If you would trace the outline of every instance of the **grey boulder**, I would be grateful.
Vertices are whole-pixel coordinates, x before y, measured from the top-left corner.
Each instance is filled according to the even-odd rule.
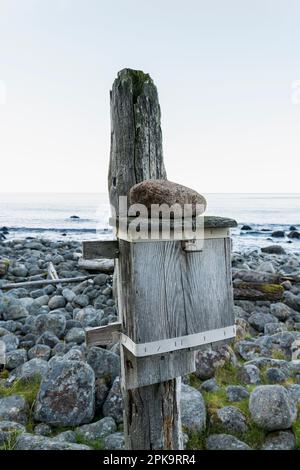
[[[181,394],[180,407],[181,411],[182,425],[190,431],[194,431],[201,432],[206,429],[206,409],[204,401],[202,395],[199,391],[189,385],[181,384]]]
[[[46,422],[48,424],[58,426],[74,426],[89,422],[93,419],[95,402],[95,377],[93,371],[89,365],[80,361],[71,361],[62,359],[51,362],[49,369],[41,384],[35,407],[34,414],[36,421]]]

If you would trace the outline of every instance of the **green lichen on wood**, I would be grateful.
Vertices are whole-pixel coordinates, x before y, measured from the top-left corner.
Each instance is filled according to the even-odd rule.
[[[136,103],[139,96],[142,94],[144,85],[146,82],[154,84],[149,74],[145,73],[144,72],[140,70],[129,69],[125,69],[121,71],[119,75],[122,77],[131,79],[132,84],[133,102]]]

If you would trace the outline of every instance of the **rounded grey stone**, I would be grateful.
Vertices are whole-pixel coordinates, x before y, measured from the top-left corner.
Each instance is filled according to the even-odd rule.
[[[90,422],[94,416],[95,394],[95,379],[94,372],[88,364],[80,361],[61,360],[51,361],[48,372],[42,381],[36,402],[34,414],[36,420],[44,422],[51,425],[60,426],[74,426]]]
[[[117,432],[107,436],[104,440],[104,448],[107,450],[121,450],[125,449],[125,442],[124,433],[122,432]]]
[[[245,443],[233,436],[228,434],[211,434],[206,440],[206,448],[209,450],[251,450],[251,448]]]
[[[268,431],[281,430],[290,428],[297,418],[297,407],[294,400],[285,388],[280,385],[263,385],[258,387],[250,394],[249,407],[252,419],[257,425]]]

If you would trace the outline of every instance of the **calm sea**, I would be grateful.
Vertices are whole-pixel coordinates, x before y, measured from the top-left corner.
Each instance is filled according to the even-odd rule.
[[[8,239],[12,238],[39,237],[57,239],[69,238],[81,240],[96,238],[107,238],[111,236],[111,230],[108,223],[110,213],[107,194],[98,193],[78,194],[32,193],[0,193],[0,228],[5,225],[9,231]],[[263,246],[272,243],[271,234],[273,230],[282,229],[288,231],[290,226],[293,225],[300,229],[300,194],[233,194],[205,194],[208,203],[207,214],[235,218],[239,224],[238,228],[233,230],[234,249],[243,249],[247,247]],[[286,236],[283,240],[273,239],[274,243],[279,243],[287,249],[300,251],[300,242],[294,240],[291,244]],[[253,230],[249,231],[241,231],[242,224],[249,224]],[[80,218],[72,219],[74,215]]]

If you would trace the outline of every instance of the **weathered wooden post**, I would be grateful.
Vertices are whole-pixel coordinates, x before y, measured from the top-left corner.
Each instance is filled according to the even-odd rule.
[[[183,449],[180,413],[180,377],[195,371],[194,348],[206,347],[213,343],[227,341],[235,335],[231,279],[229,227],[234,226],[234,221],[217,217],[203,218],[204,225],[203,234],[205,241],[185,239],[135,240],[131,236],[119,215],[119,197],[128,195],[130,189],[137,183],[151,179],[166,180],[166,175],[163,160],[159,105],[156,87],[149,76],[139,71],[125,69],[119,73],[111,91],[111,149],[109,175],[109,191],[111,204],[114,208],[117,240],[113,242],[84,242],[84,257],[89,259],[105,257],[116,258],[116,280],[118,288],[118,306],[120,323],[87,330],[87,344],[106,345],[120,330],[122,377],[122,391],[124,402],[124,428],[127,449]],[[174,219],[172,231],[177,223],[182,224]]]

